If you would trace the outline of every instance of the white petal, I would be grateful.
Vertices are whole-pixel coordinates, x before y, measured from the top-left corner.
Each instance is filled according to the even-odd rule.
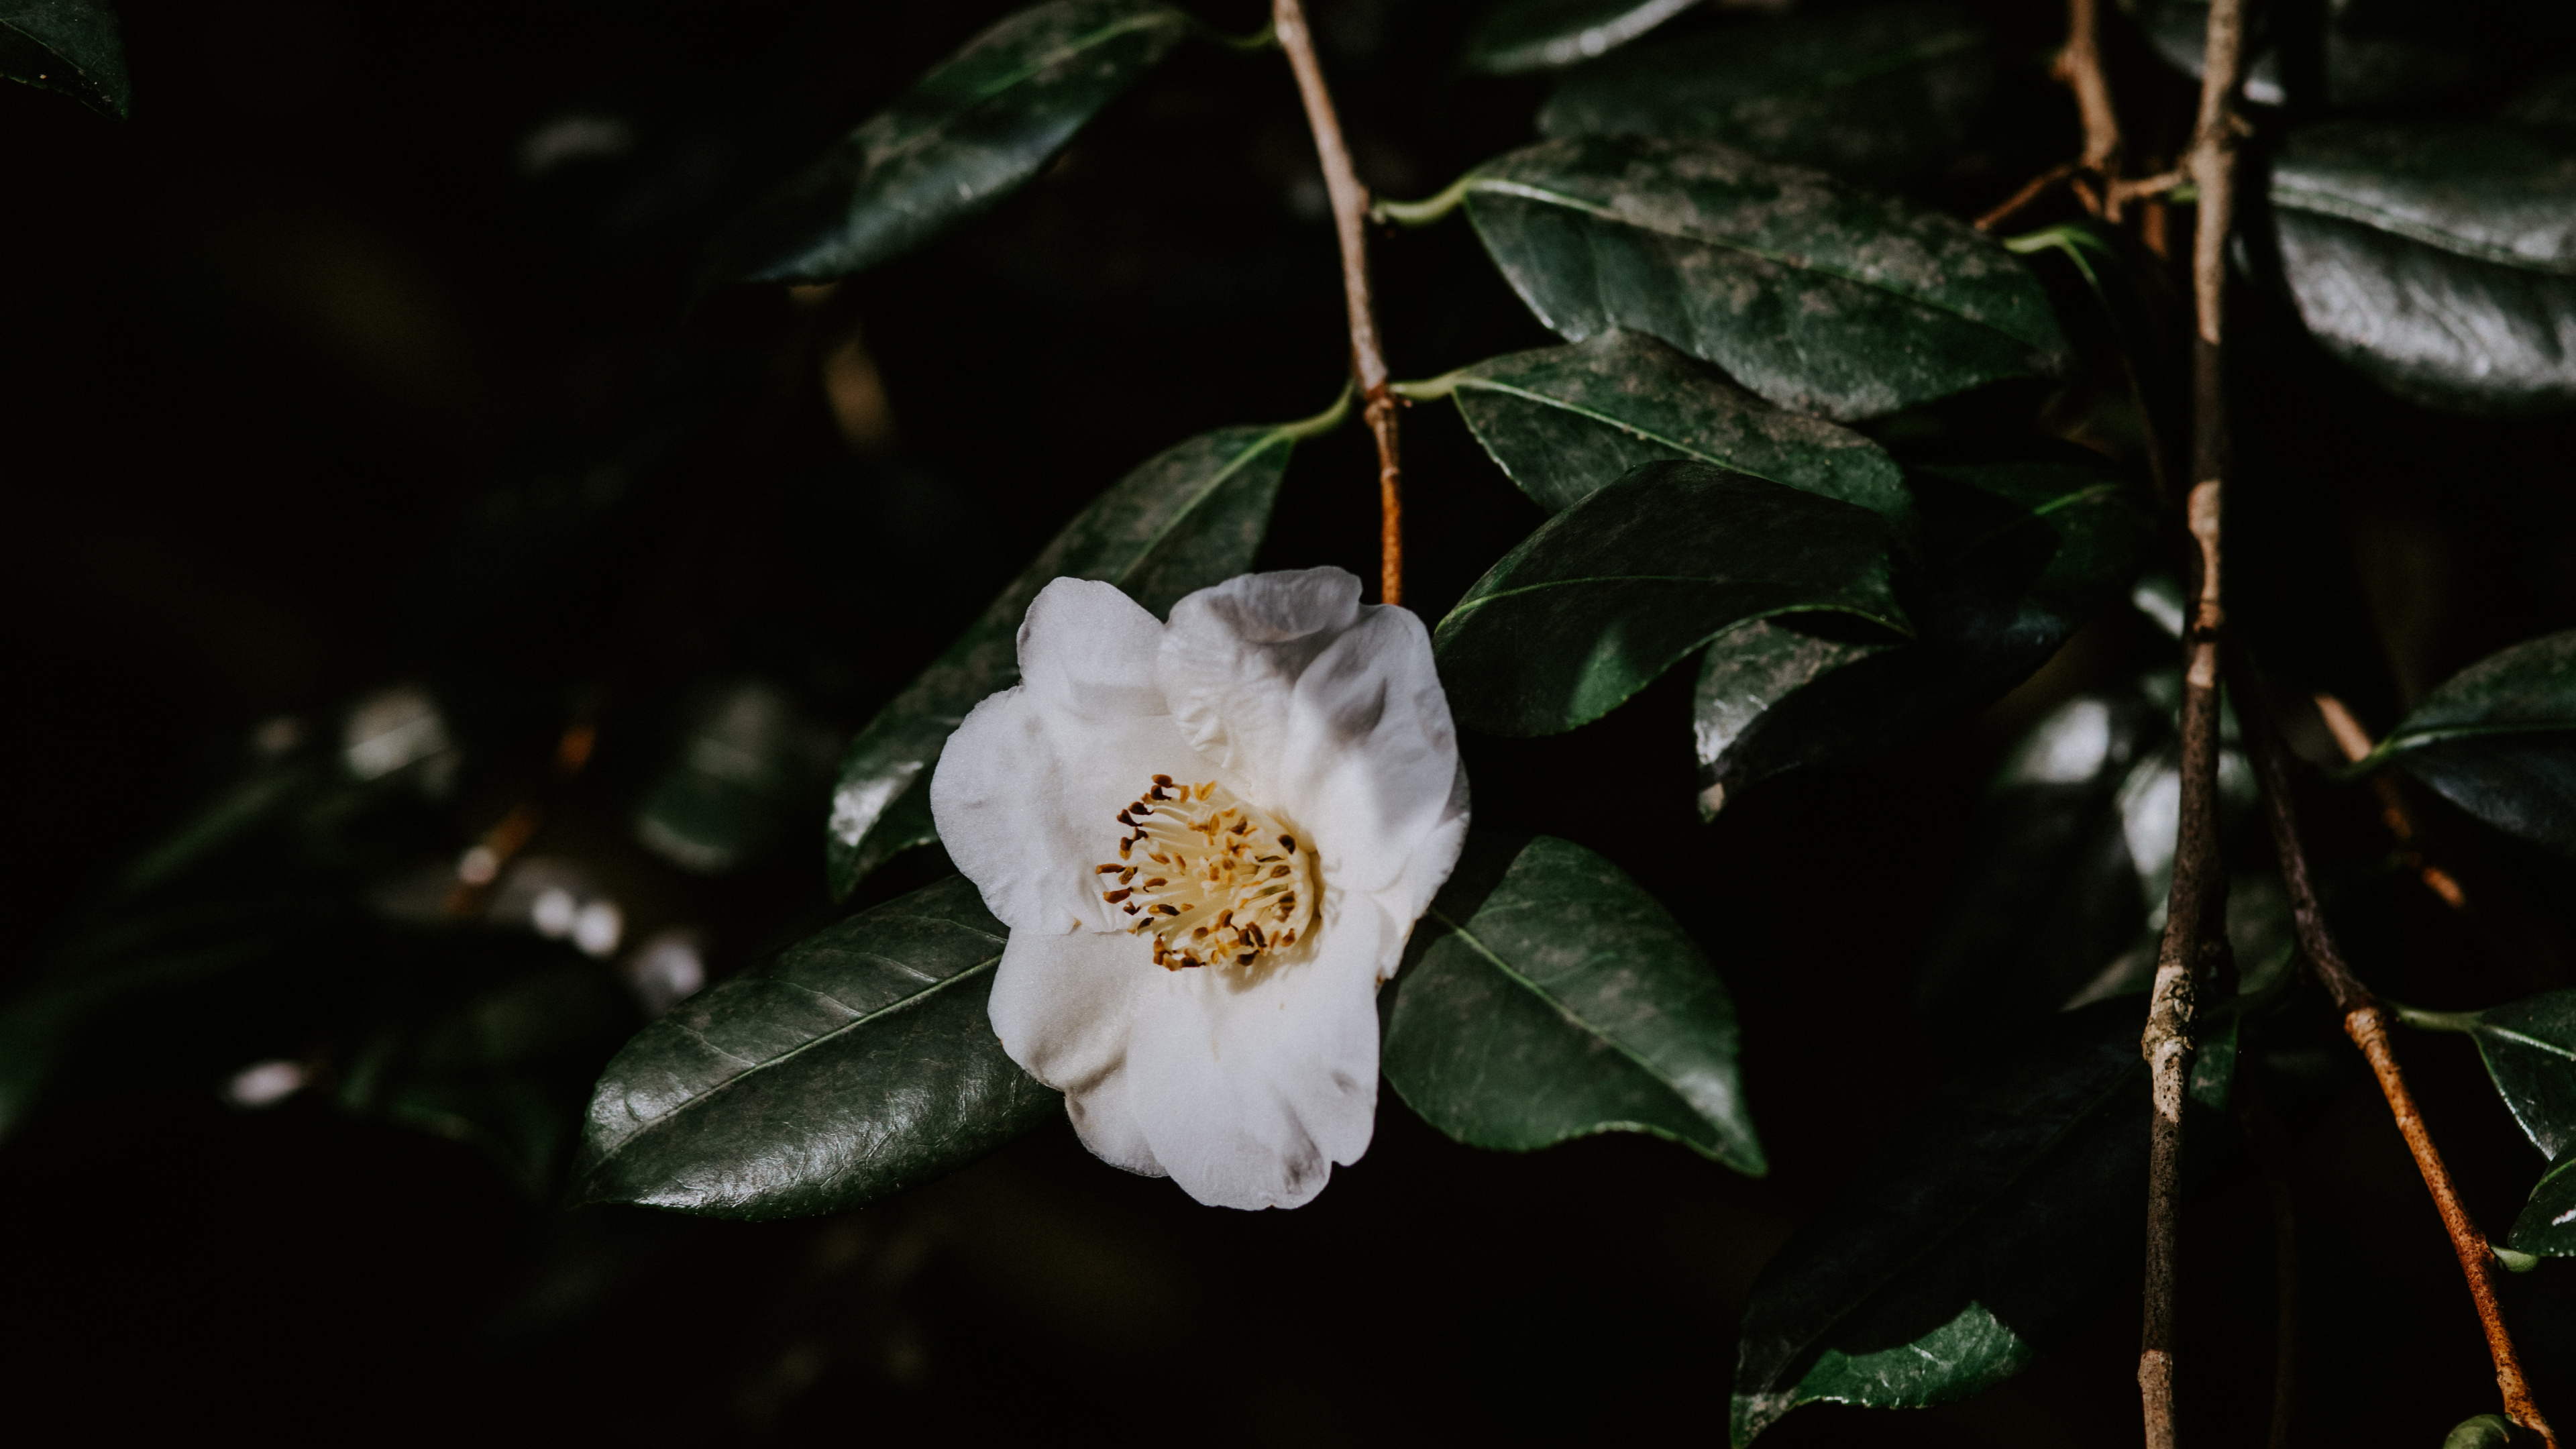
[[[1408,609],[1371,606],[1302,670],[1292,691],[1283,753],[1269,771],[1277,782],[1276,805],[1312,834],[1328,887],[1377,894],[1406,881],[1406,888],[1388,903],[1408,927],[1449,872],[1463,838],[1467,801],[1454,727],[1436,671],[1428,631]]]
[[[991,1023],[1011,1058],[1041,1081],[1065,1093],[1068,1114],[1084,1143],[1102,1159],[1140,1175],[1165,1175],[1144,1137],[1131,1103],[1131,1080],[1127,1068],[1128,1037],[1140,992],[1165,973],[1151,964],[1149,944],[1126,934],[1047,935],[1015,932],[1009,939],[991,990],[988,1010]]]
[[[1378,1025],[1374,999],[1381,958],[1400,949],[1401,935],[1367,897],[1349,897],[1317,933],[1313,956],[1252,976],[1220,968],[1151,973],[1137,1000],[1126,1058],[1132,1104],[1155,1159],[1200,1203],[1248,1209],[1301,1206],[1323,1190],[1332,1164],[1357,1162],[1371,1140],[1378,1075]]]
[[[1051,583],[1033,604],[1020,636],[1024,683],[982,701],[946,742],[931,787],[934,822],[953,861],[978,887],[988,908],[1013,930],[1052,933],[1124,926],[1101,898],[1095,866],[1115,859],[1118,811],[1149,787],[1153,775],[1187,767],[1195,758],[1170,717],[1162,712],[1151,672],[1161,626],[1110,585],[1067,579]]]
[[[1243,575],[1184,597],[1174,607],[1161,646],[1159,672],[1170,709],[1187,738],[1205,757],[1242,777],[1258,803],[1270,803],[1276,791],[1264,771],[1281,756],[1287,741],[1290,697],[1299,673],[1359,616],[1360,580],[1339,568]]]

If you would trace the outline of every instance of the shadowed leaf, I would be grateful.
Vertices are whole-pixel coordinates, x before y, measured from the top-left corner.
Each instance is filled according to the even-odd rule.
[[[1468,68],[1490,74],[1511,74],[1570,65],[1599,56],[1642,35],[1696,4],[1699,0],[1506,0],[1479,23],[1470,35],[1463,59]]]
[[[0,77],[71,96],[94,109],[124,119],[130,112],[130,87],[116,14],[104,0],[0,0]]]
[[[2576,1149],[2572,1149],[2555,1160],[2539,1182],[2513,1226],[2506,1245],[2514,1250],[2538,1256],[2576,1257]]]
[[[1602,1131],[1640,1131],[1675,1140],[1749,1174],[1766,1166],[1740,1091],[1735,1008],[1711,964],[1664,908],[1607,860],[1570,842],[1542,836],[1526,842],[1480,838],[1413,937],[1388,1017],[1383,1055],[1385,1075],[1408,1106],[1456,1140],[1488,1148],[1530,1150]]]
[[[832,280],[899,256],[1032,180],[1079,128],[1163,60],[1193,25],[1183,11],[1143,0],[1052,0],[1010,16],[984,32],[748,214],[718,242],[708,271],[711,283]]]
[[[2576,855],[2576,630],[2518,644],[2469,667],[2430,693],[2383,741],[2372,758],[2398,764],[2468,812],[2498,828]]]
[[[1466,178],[1466,206],[1490,254],[1538,319],[1574,342],[1618,326],[1649,333],[1711,363],[1772,403],[1846,420],[1876,416],[1996,381],[2049,375],[2062,364],[2063,340],[2036,277],[2005,249],[1953,218],[1713,143],[1619,137],[1554,140],[1489,161]]]
[[[1473,585],[1435,632],[1435,650],[1453,710],[1462,721],[1494,733],[1529,735],[1570,730],[1609,711],[1713,635],[1750,619],[1793,610],[1838,610],[1898,631],[1907,627],[1888,586],[1887,524],[1867,510],[1736,472],[1686,460],[1648,463],[1549,520]]]
[[[1027,1076],[1006,1056],[987,1019],[987,999],[1006,936],[964,877],[952,877],[851,918],[789,949],[771,965],[687,999],[632,1039],[608,1066],[594,1090],[576,1178],[579,1200],[627,1202],[723,1217],[765,1219],[843,1210],[944,1174],[1061,1113],[1061,1097]]]

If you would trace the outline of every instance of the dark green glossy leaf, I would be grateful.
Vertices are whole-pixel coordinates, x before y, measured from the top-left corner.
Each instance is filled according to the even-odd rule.
[[[813,790],[831,777],[835,740],[802,715],[791,699],[770,685],[748,681],[728,688],[702,702],[677,758],[652,787],[638,811],[635,824],[637,839],[660,856],[692,872],[718,874],[733,870],[773,845],[807,807]]]
[[[1029,603],[1046,584],[1062,576],[1109,580],[1159,615],[1188,593],[1245,571],[1259,547],[1298,429],[1274,427],[1222,429],[1181,443],[1134,470],[1076,517],[964,634],[857,736],[844,759],[828,826],[828,875],[835,896],[846,896],[861,878],[900,851],[936,840],[927,788],[944,741],[975,703],[1017,681],[1016,636]]]
[[[2576,1256],[2576,1149],[2571,1149],[2555,1160],[2539,1182],[2513,1226],[2506,1245],[2517,1251],[2538,1256]]]
[[[2468,668],[2431,692],[2383,741],[2373,757],[2396,763],[2487,824],[2576,855],[2576,630],[2518,644]]]
[[[2514,1426],[2504,1416],[2497,1414],[2481,1414],[2464,1421],[2454,1427],[2444,1438],[2440,1449],[2512,1449],[2516,1442]]]
[[[2391,391],[2427,405],[2474,413],[2533,414],[2576,408],[2576,155],[2515,127],[2473,122],[2340,123],[2293,132],[2283,143],[2270,182],[2281,274],[2310,332],[2334,355]]]
[[[1479,838],[1412,938],[1388,1016],[1382,1059],[1387,1078],[1409,1107],[1456,1140],[1487,1148],[1530,1150],[1605,1131],[1640,1131],[1680,1142],[1749,1174],[1767,1170],[1740,1090],[1735,1009],[1712,965],[1668,912],[1607,859],[1569,842],[1545,836],[1526,841]]]
[[[1548,136],[1651,135],[1725,142],[1763,157],[1891,186],[1913,186],[1965,170],[1992,169],[1983,149],[1994,139],[2046,138],[2044,126],[1999,127],[2006,55],[1982,16],[1965,5],[1900,3],[1731,19],[1677,39],[1640,46],[1567,75],[1537,120]]]
[[[2149,1114],[2148,1074],[2137,1049],[2145,1001],[2131,995],[2048,1019],[2001,1059],[1983,1061],[1924,1103],[1847,1187],[1778,1252],[1754,1286],[1743,1327],[1731,1422],[1732,1442],[1740,1447],[1801,1404],[1824,1401],[1884,1407],[1919,1407],[1970,1396],[2021,1369],[2059,1324],[2141,1242]],[[2212,1031],[2195,1066],[2191,1096],[2202,1107],[2222,1106],[2233,1073],[2234,1031]]]
[[[987,1019],[987,999],[1006,935],[965,878],[952,877],[853,917],[790,949],[771,965],[684,1001],[629,1042],[602,1074],[592,1099],[576,1180],[579,1200],[627,1202],[731,1218],[767,1219],[847,1209],[946,1173],[1061,1113],[1061,1098],[1022,1072],[1005,1054]]]
[[[1581,344],[1506,355],[1467,367],[1441,380],[1479,442],[1522,490],[1551,513],[1570,506],[1640,464],[1665,459],[1695,459],[1894,515],[1909,506],[1900,467],[1882,448],[1862,435],[1809,416],[1777,409],[1712,374],[1705,366],[1654,337],[1613,328]]]
[[[1695,5],[1699,0],[1504,0],[1471,31],[1463,61],[1468,68],[1490,74],[1512,74],[1576,64],[1628,43]]]
[[[2576,988],[2545,993],[2474,1013],[2444,1014],[2408,1012],[2408,1019],[2439,1029],[2462,1031],[2472,1036],[2499,1093],[2543,1156],[2555,1158],[2576,1147]]]
[[[1491,161],[1465,178],[1465,203],[1491,255],[1537,318],[1570,340],[1583,341],[1615,326],[1650,333],[1710,362],[1771,402],[1845,420],[1875,416],[2000,380],[2047,375],[2061,365],[2063,341],[2036,278],[2006,250],[1954,218],[1861,191],[1820,173],[1769,163],[1716,143],[1607,137],[1552,140]]]
[[[0,0],[0,77],[73,96],[94,109],[123,119],[130,111],[130,88],[116,15],[105,0]]]
[[[1031,180],[1079,128],[1161,61],[1193,27],[1184,12],[1147,0],[1051,0],[1008,17],[980,35],[765,201],[719,242],[709,270],[713,282],[831,280],[879,263],[913,249]]]
[[[1496,733],[1527,735],[1570,730],[1610,710],[1714,634],[1748,620],[1794,610],[1839,610],[1901,631],[1907,627],[1888,587],[1888,526],[1865,509],[1706,464],[1670,460],[1646,464],[1545,523],[1474,585],[1435,631],[1435,650],[1453,711],[1466,723]]]
[[[1828,617],[1787,616],[1750,622],[1717,637],[1704,658],[1694,709],[1705,813],[1764,778],[1795,768],[1862,761],[1993,701],[2038,668],[2088,619],[2125,598],[2153,538],[2152,518],[2113,473],[2093,459],[1926,467],[1911,479],[1916,499],[1906,536],[1914,566],[1897,572],[1897,595],[1920,636],[1905,644],[1857,631]]]

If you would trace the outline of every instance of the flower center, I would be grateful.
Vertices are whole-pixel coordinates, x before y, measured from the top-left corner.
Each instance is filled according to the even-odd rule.
[[[1098,865],[1097,874],[1117,876],[1102,898],[1135,919],[1128,932],[1153,936],[1154,963],[1174,971],[1213,964],[1249,966],[1267,952],[1284,951],[1310,932],[1317,902],[1313,853],[1268,813],[1242,801],[1216,781],[1180,786],[1169,775],[1155,775],[1150,791],[1117,814],[1118,822],[1135,833],[1119,840],[1117,861]]]

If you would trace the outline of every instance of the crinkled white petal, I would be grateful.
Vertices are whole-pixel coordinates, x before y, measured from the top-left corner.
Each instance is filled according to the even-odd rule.
[[[991,1024],[1012,1059],[1037,1079],[1065,1093],[1069,1116],[1084,1143],[1102,1159],[1140,1175],[1164,1176],[1132,1107],[1133,1085],[1127,1066],[1129,1034],[1140,997],[1163,972],[1151,965],[1148,945],[1132,935],[1083,932],[1063,936],[1015,932],[1010,938],[993,982],[988,1009]]]
[[[1462,838],[1466,804],[1454,726],[1434,666],[1430,636],[1418,617],[1405,609],[1370,606],[1303,669],[1289,699],[1288,728],[1274,773],[1279,806],[1303,821],[1315,838],[1325,879],[1341,890],[1381,892],[1422,863],[1435,832]],[[1457,855],[1454,842],[1436,864],[1435,890]],[[1398,913],[1408,925],[1428,903],[1427,894]]]
[[[1359,580],[1342,569],[1323,569],[1244,575],[1186,596],[1174,606],[1157,667],[1170,711],[1199,753],[1241,776],[1258,802],[1275,803],[1275,784],[1268,772],[1282,760],[1289,732],[1290,700],[1299,674],[1359,617]]]
[[[1153,971],[1137,1002],[1125,1060],[1129,1101],[1157,1162],[1198,1202],[1245,1209],[1300,1206],[1322,1191],[1333,1165],[1357,1162],[1371,1140],[1378,1078],[1378,1022],[1374,1003],[1381,961],[1401,938],[1371,898],[1336,900],[1309,956],[1251,974],[1217,969]]]
[[[1194,757],[1161,703],[1152,672],[1162,626],[1109,584],[1060,578],[1039,594],[1020,633],[1021,684],[983,700],[946,742],[932,782],[931,801],[936,827],[953,861],[978,887],[988,908],[1015,932],[1111,928],[1114,910],[1101,901],[1093,868],[1115,857],[1117,812],[1148,786],[1154,773],[1170,773]]]

